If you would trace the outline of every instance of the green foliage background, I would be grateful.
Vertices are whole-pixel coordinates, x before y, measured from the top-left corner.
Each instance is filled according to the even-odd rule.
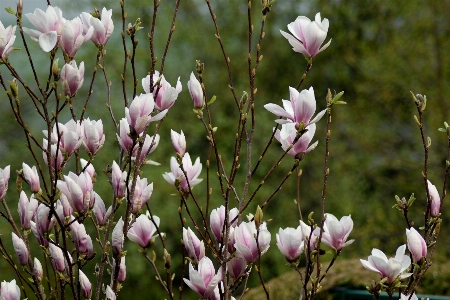
[[[275,117],[262,107],[269,102],[281,104],[281,99],[289,99],[288,86],[296,86],[307,64],[302,55],[292,51],[290,45],[278,32],[299,15],[305,15],[312,19],[317,11],[330,20],[328,37],[333,39],[330,47],[316,58],[302,88],[314,87],[319,110],[324,109],[327,87],[337,92],[345,91],[344,99],[349,105],[334,108],[330,152],[330,171],[326,209],[338,217],[351,214],[354,221],[354,230],[351,235],[356,241],[341,253],[344,258],[367,257],[374,246],[392,256],[399,245],[405,243],[405,223],[400,213],[392,208],[395,195],[408,198],[414,192],[417,199],[411,214],[417,227],[422,226],[425,195],[421,173],[423,166],[423,150],[418,130],[413,118],[415,107],[408,92],[427,94],[428,102],[425,118],[426,133],[432,140],[429,168],[429,178],[441,193],[446,151],[446,136],[436,130],[447,120],[450,103],[447,98],[449,73],[449,42],[450,21],[446,15],[450,8],[450,1],[385,1],[381,0],[365,1],[338,0],[316,1],[277,0],[267,18],[266,33],[262,46],[263,59],[257,74],[256,88],[257,129],[254,139],[254,164],[271,134]],[[227,86],[228,78],[220,49],[214,34],[214,27],[204,2],[199,0],[182,0],[164,71],[165,78],[172,84],[181,76],[183,91],[163,124],[160,145],[150,158],[161,163],[158,167],[146,166],[143,173],[156,185],[150,202],[154,213],[161,217],[161,228],[167,234],[174,270],[180,267],[180,225],[177,212],[179,199],[171,195],[176,190],[163,180],[161,174],[169,170],[169,160],[173,152],[169,135],[170,129],[183,130],[187,138],[188,150],[193,158],[199,156],[204,164],[208,147],[204,131],[191,110],[192,105],[186,84],[191,71],[195,71],[195,60],[200,59],[205,65],[204,78],[208,96],[217,95],[217,101],[212,105],[214,125],[218,127],[219,145],[225,165],[229,169],[233,149],[237,110]],[[247,53],[247,5],[245,1],[214,1],[212,3],[231,64],[236,93],[248,90]],[[262,268],[267,280],[289,271],[275,244],[275,235],[279,227],[297,227],[299,218],[293,201],[296,197],[296,180],[292,176],[264,211],[272,236],[271,250],[262,257]],[[123,62],[120,34],[121,26],[119,1],[76,1],[59,2],[67,19],[75,17],[80,11],[105,7],[113,9],[115,30],[107,46],[107,71],[112,82],[113,110],[118,120],[124,116],[120,79]],[[93,119],[102,118],[106,132],[105,146],[93,163],[98,173],[98,182],[94,188],[108,204],[111,197],[110,188],[101,170],[118,158],[113,125],[106,108],[105,83],[99,72],[87,116]],[[324,119],[318,123],[316,135],[320,145],[302,161],[301,203],[304,216],[313,211],[319,213],[322,185],[325,124]],[[154,278],[155,273],[139,254],[136,247],[127,241],[127,280],[120,296],[125,299],[136,295],[136,290],[155,299],[165,297]],[[33,164],[23,143],[23,137],[4,96],[0,104],[2,110],[0,154],[4,165],[11,164],[11,170],[20,170],[22,161]],[[143,78],[151,68],[147,34],[150,28],[153,5],[149,0],[125,0],[128,23],[140,18],[144,29],[138,32],[139,45],[137,51],[137,79]],[[158,70],[170,26],[175,1],[162,0],[159,9],[155,41]],[[76,60],[86,62],[85,84],[75,100],[75,106],[80,110],[86,94],[94,62],[95,47],[90,42],[81,48]],[[255,203],[262,203],[292,166],[292,160],[286,159],[264,185]],[[436,250],[438,257],[448,256],[450,243],[448,225],[449,211],[444,204],[440,238]],[[251,192],[283,151],[275,142],[254,179]],[[24,98],[22,105],[35,135],[39,137],[45,125],[35,119],[32,105]],[[37,44],[30,40],[29,44],[43,68],[37,71],[43,77],[49,67]],[[15,52],[9,56],[14,65],[22,64],[26,73],[28,67],[23,53]],[[18,198],[13,186],[15,177],[12,171],[8,201],[14,208]],[[260,21],[259,1],[253,1],[255,33],[259,31]],[[214,185],[212,208],[221,205],[219,187]],[[154,247],[159,268],[163,266],[161,246],[157,242]],[[1,219],[1,231],[9,241],[7,222]],[[237,185],[241,190],[245,171],[243,167]],[[249,287],[259,284],[255,274],[251,276]],[[127,77],[128,95],[132,94],[131,77]],[[204,188],[204,184],[193,190],[199,195]],[[31,12],[34,8],[25,7],[25,12]],[[139,80],[138,93],[143,92]],[[23,76],[32,79],[31,73]]]

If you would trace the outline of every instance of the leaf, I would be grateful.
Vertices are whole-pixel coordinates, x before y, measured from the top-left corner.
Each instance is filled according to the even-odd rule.
[[[216,100],[216,96],[215,95],[209,100],[208,105],[209,105],[213,104]]]

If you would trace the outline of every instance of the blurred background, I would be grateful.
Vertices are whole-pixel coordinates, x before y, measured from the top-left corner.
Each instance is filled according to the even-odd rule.
[[[301,88],[314,88],[319,110],[325,109],[327,88],[337,92],[345,91],[344,99],[349,105],[334,107],[330,150],[330,175],[328,184],[326,210],[339,218],[350,213],[355,225],[350,237],[356,241],[342,252],[340,259],[366,258],[374,246],[392,257],[398,246],[406,242],[405,222],[400,212],[392,207],[395,203],[395,195],[408,198],[413,192],[417,198],[410,215],[417,228],[423,225],[423,212],[426,202],[422,176],[423,164],[423,149],[418,128],[413,117],[417,112],[409,92],[425,94],[428,100],[425,115],[425,131],[432,141],[429,162],[429,178],[441,194],[447,149],[446,135],[437,131],[449,117],[449,78],[450,20],[447,16],[450,6],[450,1],[317,0],[311,1],[277,0],[267,18],[261,53],[265,56],[259,67],[256,82],[256,129],[253,148],[254,164],[271,134],[276,117],[264,109],[263,105],[270,102],[280,104],[282,99],[289,99],[289,86],[296,86],[306,67],[306,62],[302,55],[294,52],[278,30],[288,31],[286,25],[302,14],[312,19],[318,11],[331,22],[326,41],[332,38],[330,47],[317,56]],[[170,171],[169,160],[174,154],[170,140],[170,129],[185,132],[191,158],[199,157],[205,163],[208,145],[203,128],[192,110],[192,104],[186,84],[197,59],[205,64],[204,80],[209,99],[215,94],[218,100],[212,105],[213,125],[218,127],[218,143],[225,166],[229,171],[233,150],[237,111],[228,86],[228,77],[219,44],[214,36],[214,27],[205,2],[198,0],[182,0],[164,69],[165,78],[174,86],[179,75],[183,89],[160,130],[161,142],[150,158],[162,165],[144,167],[143,172],[150,182],[154,182],[154,191],[150,203],[153,213],[161,218],[161,230],[166,232],[174,270],[180,269],[181,230],[177,212],[179,198],[172,195],[176,190],[162,179],[161,173]],[[211,0],[227,54],[230,58],[235,89],[239,98],[243,91],[249,91],[247,64],[247,2],[233,0],[223,1]],[[83,11],[92,12],[94,7],[113,9],[115,30],[106,47],[106,67],[112,86],[113,111],[117,120],[124,117],[122,89],[120,79],[123,63],[119,1],[101,0],[52,1],[52,5],[60,7],[66,19],[72,19]],[[294,201],[298,197],[295,176],[291,176],[283,188],[264,210],[264,219],[272,219],[268,226],[272,236],[271,250],[262,257],[262,270],[266,281],[291,271],[276,246],[275,235],[280,227],[297,227],[299,218]],[[106,136],[105,146],[93,163],[99,176],[94,188],[109,206],[111,189],[102,170],[119,158],[113,125],[106,107],[105,81],[98,71],[87,115],[91,120],[103,119]],[[1,101],[0,152],[3,166],[11,164],[10,190],[6,198],[15,214],[18,197],[14,187],[15,170],[19,170],[23,161],[34,165],[24,144],[23,133],[15,120],[5,95]],[[315,139],[320,143],[300,164],[302,171],[300,197],[303,217],[314,211],[318,222],[323,182],[323,164],[326,123],[325,118],[318,123]],[[165,296],[154,277],[155,273],[138,252],[138,248],[127,240],[126,247],[127,279],[120,297],[136,297],[136,291],[152,293],[157,300]],[[151,27],[153,2],[148,0],[126,0],[127,24],[140,18],[144,29],[138,32],[137,64],[138,94],[143,91],[140,81],[150,70],[150,55],[147,34]],[[176,1],[161,1],[158,11],[155,50],[159,69]],[[79,115],[92,75],[96,50],[92,43],[86,43],[77,54],[76,61],[86,63],[85,84],[73,101]],[[294,163],[288,156],[266,182],[248,211],[254,213],[257,204],[261,204],[272,192]],[[440,237],[433,258],[443,262],[450,253],[449,210],[444,202]],[[37,139],[43,138],[44,123],[37,118],[32,104],[21,89],[21,103],[24,116]],[[449,281],[431,267],[425,291],[450,296]],[[281,147],[275,141],[254,177],[251,192],[282,153]],[[48,55],[42,52],[37,43],[26,37],[41,78],[45,78],[49,68]],[[24,51],[14,51],[9,60],[30,83],[33,79]],[[46,8],[46,0],[24,0],[24,13],[32,13],[35,7]],[[260,1],[253,1],[255,34],[260,30]],[[211,209],[222,205],[218,186],[213,186]],[[2,10],[0,18],[4,26],[16,23],[14,17]],[[8,223],[1,218],[0,226],[5,242],[10,243]],[[157,241],[154,247],[159,268],[163,268],[162,249]],[[241,192],[246,168],[241,168],[236,187]],[[193,190],[204,203],[204,183]],[[257,286],[259,281],[256,274],[252,274],[247,287]],[[14,274],[4,271],[0,280],[11,280]],[[2,0],[1,5],[15,7],[15,1]],[[128,97],[132,94],[131,77],[128,73]],[[23,47],[17,31],[16,47]],[[186,289],[187,298],[197,298]],[[7,68],[1,67],[2,75],[7,76]],[[32,27],[24,17],[24,27]],[[378,278],[375,273],[367,281]],[[180,283],[179,271],[175,280]],[[59,51],[61,67],[63,60]]]

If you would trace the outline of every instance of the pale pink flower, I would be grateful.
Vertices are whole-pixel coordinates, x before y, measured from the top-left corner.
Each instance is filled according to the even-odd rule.
[[[57,271],[62,272],[65,270],[65,260],[63,252],[60,248],[52,243],[50,243],[49,246],[50,253],[52,264]]]
[[[121,252],[123,248],[124,239],[123,230],[124,223],[121,217],[114,228],[112,234],[112,245],[115,250],[117,254]]]
[[[97,154],[100,149],[102,148],[105,141],[105,136],[103,130],[103,125],[102,120],[95,121],[88,118],[82,121],[81,127],[81,131],[84,136],[83,144],[89,153],[93,155]]]
[[[111,183],[112,184],[114,191],[114,195],[116,198],[120,198],[124,197],[126,184],[127,172],[125,171],[122,172],[118,164],[114,161],[113,162],[112,166]]]
[[[184,282],[195,292],[203,299],[209,298],[213,294],[214,290],[218,284],[219,280],[215,272],[214,266],[212,262],[209,258],[205,256],[199,261],[198,266],[198,270],[195,270],[191,262],[189,265],[189,279],[183,278]]]
[[[85,69],[84,66],[84,62],[81,62],[78,68],[76,63],[73,59],[69,64],[65,64],[61,69],[60,78],[62,84],[63,90],[65,96],[73,97],[81,87],[84,81],[84,73]]]
[[[36,258],[34,258],[33,269],[33,274],[40,282],[43,278],[43,270],[42,265],[38,259]]]
[[[127,120],[127,118],[122,118],[120,121],[119,130],[119,134],[116,134],[116,135],[118,142],[122,149],[128,153],[132,150],[133,142],[129,135],[130,133],[130,126]]]
[[[299,124],[303,124],[305,128],[310,125],[319,121],[323,116],[326,112],[326,108],[320,112],[312,119],[311,119],[314,114],[316,110],[316,103],[313,86],[308,90],[303,90],[299,93],[295,88],[289,87],[290,95],[290,101],[286,100],[282,100],[284,109],[277,104],[269,103],[263,106],[272,113],[280,117],[286,118],[286,120],[280,119],[274,121],[280,124],[290,123],[294,123],[298,129]]]
[[[64,24],[66,20],[62,16],[61,10],[57,7],[47,6],[46,12],[45,12],[38,8],[35,9],[34,14],[29,13],[25,15],[30,22],[34,25],[37,30],[23,28],[23,31],[30,36],[33,40],[38,41],[40,46],[45,52],[49,52],[57,45],[63,29]]]
[[[114,29],[114,25],[112,19],[112,9],[108,10],[103,7],[100,19],[93,17],[91,14],[84,12],[81,15],[81,19],[83,23],[83,29],[86,36],[88,31],[91,25],[94,29],[91,39],[96,46],[102,45],[103,47],[107,43]]]
[[[106,299],[109,300],[116,300],[116,296],[114,292],[110,286],[111,285],[107,285],[106,292]]]
[[[182,159],[183,168],[186,173],[188,181],[186,177],[180,167],[175,157],[171,157],[170,164],[171,168],[171,172],[163,174],[164,179],[169,183],[175,186],[175,181],[179,180],[180,184],[180,188],[185,191],[189,191],[189,185],[192,189],[196,185],[200,183],[203,180],[197,177],[201,174],[202,165],[199,158],[197,158],[193,166],[190,156],[188,152],[186,152]]]
[[[20,300],[20,296],[21,294],[19,286],[16,283],[15,279],[10,282],[3,281],[1,284],[0,295],[0,299],[11,300]]]
[[[125,256],[124,256],[122,257],[121,258],[119,269],[119,271],[117,279],[120,283],[124,282],[126,278],[126,271]],[[113,270],[115,269],[116,263],[116,261],[113,257]]]
[[[292,228],[280,229],[278,234],[276,234],[277,246],[280,251],[286,258],[290,262],[295,261],[301,254],[303,252],[304,244],[301,226],[299,225],[296,229]]]
[[[35,226],[37,231],[41,234],[51,231],[56,223],[56,220],[54,216],[50,218],[49,217],[50,212],[50,208],[41,203],[38,207],[36,211],[35,218],[36,223]],[[32,221],[30,224],[33,225]]]
[[[171,131],[171,136],[172,144],[175,150],[180,156],[184,156],[184,155],[186,151],[186,140],[183,132],[182,130],[180,134],[172,130]]]
[[[80,147],[83,141],[83,138],[81,134],[81,126],[75,121],[71,119],[66,124],[58,123],[58,126],[54,125],[51,134],[49,138],[48,134],[47,130],[43,130],[44,136],[50,139],[51,143],[57,145],[59,141],[59,149],[60,149],[69,156]]]
[[[147,156],[153,152],[155,151],[159,144],[160,139],[160,135],[158,133],[154,136],[150,136],[147,134],[144,141],[140,155],[139,163],[145,163],[150,164],[159,165],[158,163],[150,160],[146,161]],[[134,148],[132,156],[133,161],[134,159],[135,161],[138,153],[139,145],[137,144]]]
[[[53,170],[58,169],[60,169],[61,166],[63,161],[63,157],[62,150],[57,148],[59,147],[55,144],[51,144],[50,147],[50,165]],[[43,157],[44,161],[47,166],[49,165],[47,154],[48,141],[47,139],[43,139],[43,146],[42,144],[43,149],[45,149],[43,152]]]
[[[353,228],[353,222],[350,216],[345,216],[338,220],[334,215],[327,213],[326,218],[323,229],[322,240],[324,244],[336,250],[340,250],[344,247],[349,245],[353,243],[354,239],[347,241],[347,239]],[[320,234],[320,228],[316,228],[313,233],[317,236],[321,235]]]
[[[94,27],[91,26],[83,37],[83,25],[79,17],[76,17],[72,20],[67,20],[64,24],[62,32],[60,38],[60,46],[63,51],[71,58],[73,58],[80,47],[84,43],[90,40],[94,30]]]
[[[440,213],[441,205],[441,199],[437,190],[436,186],[432,184],[429,180],[427,180],[428,190],[430,195],[431,201],[430,213],[432,217],[438,217]]]
[[[145,215],[143,214],[139,216],[128,231],[127,236],[130,240],[136,243],[143,248],[147,248],[151,245],[151,240],[158,236],[157,231],[157,226],[159,227],[160,222],[160,218],[156,216],[153,216],[153,220],[150,220],[150,215],[148,210]]]
[[[90,245],[92,245],[92,241],[91,237],[87,234],[84,224],[81,223],[81,224],[77,221],[72,219],[72,224],[71,222],[70,228],[72,233],[73,241],[75,245],[76,249],[79,253],[88,254]]]
[[[22,163],[22,167],[24,180],[25,180],[30,187],[32,193],[37,193],[41,190],[40,185],[39,177],[38,174],[37,169],[34,165],[31,169],[26,163]]]
[[[78,175],[70,171],[68,176],[64,176],[64,181],[60,180],[57,181],[57,187],[67,198],[70,204],[74,210],[80,213],[84,213],[85,212],[94,205],[95,197],[93,193],[93,187],[92,180],[88,173],[84,172]]]
[[[24,191],[21,191],[19,199],[18,209],[21,225],[23,229],[28,229],[32,228],[30,223],[32,219],[33,219],[39,204],[37,200],[32,196],[31,196],[29,200]]]
[[[199,240],[198,238],[192,230],[188,227],[188,229],[183,228],[183,243],[187,252],[188,252],[188,256],[196,262],[196,263],[200,261],[205,255],[205,249],[204,242]]]
[[[93,210],[97,220],[98,225],[105,225],[112,211],[112,207],[110,206],[107,211],[104,202],[100,196],[95,192],[94,191],[95,202]]]
[[[242,275],[245,271],[247,267],[247,263],[245,259],[238,257],[233,257],[227,264],[227,271],[229,275],[233,278],[237,278]]]
[[[19,260],[19,262],[21,266],[25,266],[28,262],[28,250],[24,241],[13,232],[12,233],[12,239],[14,250]]]
[[[408,248],[411,254],[412,254],[413,262],[417,263],[422,257],[426,257],[427,253],[427,247],[426,243],[421,234],[416,231],[412,226],[411,229],[406,229],[407,242]]]
[[[0,20],[0,57],[5,60],[13,49],[13,44],[15,40],[16,36],[15,35],[16,26],[11,25],[5,28],[2,23]]]
[[[146,177],[142,179],[138,176],[136,180],[136,183],[134,191],[131,200],[130,200],[132,204],[132,213],[136,214],[140,211],[143,206],[147,203],[151,196],[153,191],[153,183],[148,184],[147,179]],[[131,192],[132,188],[132,180],[130,180],[129,185],[129,189]]]
[[[243,222],[235,228],[234,233],[235,243],[234,245],[236,249],[236,256],[245,259],[247,263],[251,263],[255,261],[259,256],[260,251],[262,256],[267,251],[270,246],[271,235],[267,228],[266,223],[261,224],[259,228],[259,234],[257,231],[254,221],[250,222]],[[258,236],[258,246],[256,240],[256,236]],[[259,244],[259,250],[257,249]]]
[[[412,275],[411,273],[403,273],[411,264],[411,260],[408,256],[404,254],[407,245],[402,245],[397,249],[395,258],[388,258],[383,252],[379,250],[374,248],[372,251],[372,255],[368,256],[368,260],[360,260],[364,267],[372,271],[376,272],[380,274],[381,278],[387,278],[387,283],[390,284],[398,277],[402,279],[406,278]]]
[[[283,124],[281,130],[277,129],[275,133],[275,137],[281,144],[282,149],[285,151],[289,150],[288,154],[295,158],[298,158],[298,154],[308,153],[313,150],[317,147],[318,141],[317,141],[311,145],[309,145],[314,136],[316,129],[316,125],[312,124],[307,127],[307,131],[302,134],[294,144],[293,143],[297,135],[297,130],[294,123],[289,123],[287,124]],[[292,148],[288,149],[292,144],[293,144]]]
[[[85,159],[80,159],[80,162],[83,169],[88,173],[91,178],[94,178],[96,175],[95,169],[94,168],[91,162],[87,167],[88,160],[87,162]]]
[[[0,199],[3,199],[5,196],[8,189],[8,183],[10,176],[10,167],[9,165],[2,169],[0,167]]]
[[[313,22],[308,18],[304,16],[300,16],[293,22],[287,26],[292,35],[280,30],[281,34],[286,38],[293,47],[293,51],[301,53],[308,58],[312,58],[327,48],[330,44],[332,39],[322,47],[321,46],[327,35],[329,24],[328,19],[321,20],[320,13],[317,13]]]
[[[179,77],[175,89],[165,79],[164,75],[160,75],[158,71],[155,71],[155,74],[153,76],[153,82],[154,86],[152,94],[155,99],[155,106],[158,111],[163,111],[172,107],[179,94],[182,90],[181,82]],[[142,79],[142,85],[144,90],[148,95],[150,92],[150,75],[148,75]],[[159,85],[157,83],[159,79]]]
[[[190,79],[187,83],[188,88],[191,98],[192,99],[194,104],[194,108],[198,109],[202,109],[205,104],[205,103],[203,95],[203,91],[200,83],[192,72],[191,71]]]
[[[151,115],[154,109],[155,105],[154,100],[152,94],[142,94],[135,97],[131,103],[129,108],[125,108],[125,114],[128,124],[133,127],[135,131],[138,135],[142,133],[147,126],[153,121],[158,121],[164,117],[167,112],[167,109],[161,112],[153,117]]]
[[[307,240],[309,240],[309,247],[310,251],[316,250],[315,249],[316,247],[317,237],[313,232],[311,235],[311,226],[308,225],[301,220],[300,219],[300,224],[302,231],[302,233],[305,243],[307,243]],[[307,251],[308,247],[308,244],[305,244],[304,243],[305,250],[303,251]]]
[[[225,231],[224,227],[225,219],[225,205],[224,207],[223,205],[216,209],[213,209],[210,214],[210,226],[211,230],[216,238],[221,244],[222,240],[222,235]],[[239,211],[237,208],[232,208],[229,213],[228,220],[229,223],[238,215]],[[235,227],[237,223],[237,218],[230,226]],[[230,236],[232,235],[230,231]]]
[[[91,297],[92,291],[92,285],[87,276],[80,270],[79,271],[79,280],[83,296],[85,299],[89,299]]]

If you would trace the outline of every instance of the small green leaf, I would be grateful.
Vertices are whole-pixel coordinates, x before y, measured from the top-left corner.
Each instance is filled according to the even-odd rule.
[[[16,13],[11,7],[7,7],[6,6],[5,11],[9,13],[9,14],[16,15]]]
[[[213,104],[216,100],[216,96],[214,95],[211,99],[210,101],[209,99],[208,105],[209,105]]]
[[[338,100],[343,96],[344,92],[343,90],[342,92],[341,92],[334,96],[333,100],[332,98],[332,103],[337,103]]]
[[[439,128],[438,131],[443,132],[447,133],[446,132],[446,129],[442,128]]]

